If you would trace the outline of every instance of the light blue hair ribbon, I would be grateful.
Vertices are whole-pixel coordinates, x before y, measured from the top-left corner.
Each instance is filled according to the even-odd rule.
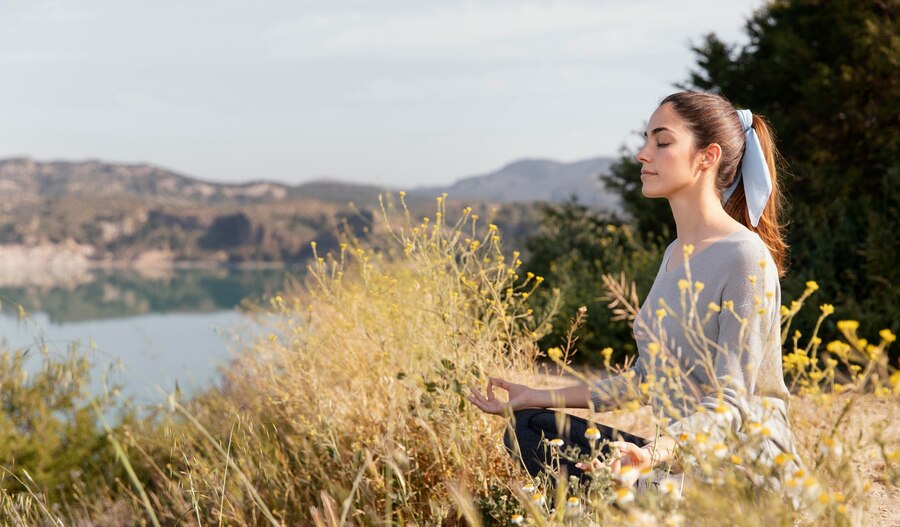
[[[773,186],[768,166],[758,137],[752,126],[753,118],[750,110],[737,110],[737,114],[745,132],[745,149],[740,169],[733,183],[723,191],[722,205],[724,205],[735,190],[740,181],[743,180],[746,201],[752,226],[756,227],[774,187]]]

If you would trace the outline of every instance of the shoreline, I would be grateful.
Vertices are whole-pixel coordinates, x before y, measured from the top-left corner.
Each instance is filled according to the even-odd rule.
[[[114,270],[132,271],[148,277],[160,277],[178,271],[201,270],[292,270],[305,268],[306,262],[292,262],[254,261],[231,262],[221,258],[198,260],[175,260],[172,251],[148,250],[126,259],[97,258],[94,247],[70,241],[60,243],[47,243],[33,246],[17,245],[0,245],[0,287],[39,286],[74,286],[94,280],[93,273]]]

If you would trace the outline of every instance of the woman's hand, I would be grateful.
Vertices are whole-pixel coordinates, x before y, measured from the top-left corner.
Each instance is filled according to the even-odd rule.
[[[533,390],[529,387],[525,385],[513,383],[501,378],[490,377],[487,384],[486,393],[486,397],[473,387],[470,390],[472,395],[467,397],[467,399],[486,413],[498,415],[508,415],[515,411],[530,406],[529,397]],[[505,402],[496,398],[493,388],[498,387],[507,391],[509,400]]]
[[[636,475],[640,473],[640,469],[654,467],[659,463],[668,461],[671,457],[675,446],[675,440],[668,436],[662,436],[655,442],[642,447],[630,442],[616,441],[611,443],[617,453],[610,464],[610,468],[613,474],[620,474],[625,466],[630,466],[639,469],[633,473]],[[601,462],[595,458],[590,465],[586,463],[579,463],[575,465],[586,473],[594,469],[599,468]]]
[[[617,441],[612,443],[614,447],[618,449],[619,456],[614,459],[611,464],[611,468],[614,474],[620,472],[623,466],[632,466],[638,469],[655,466],[651,450],[646,447],[640,447],[634,443],[622,441]]]

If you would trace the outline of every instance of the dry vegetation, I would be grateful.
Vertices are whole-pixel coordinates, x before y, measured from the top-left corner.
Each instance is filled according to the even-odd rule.
[[[687,439],[682,447],[704,465],[675,488],[669,479],[638,493],[611,471],[584,487],[560,482],[553,497],[541,494],[548,481],[529,481],[501,446],[502,420],[470,406],[463,395],[469,386],[483,386],[489,373],[534,381],[541,352],[534,344],[550,326],[531,311],[529,298],[544,280],[531,274],[519,276],[519,254],[501,250],[499,229],[491,225],[479,232],[480,219],[467,208],[451,223],[441,197],[436,215],[421,219],[387,205],[389,243],[379,252],[366,248],[351,236],[332,253],[316,257],[304,282],[287,289],[255,312],[259,322],[271,328],[269,334],[239,355],[224,374],[224,387],[187,402],[172,393],[153,417],[106,429],[111,454],[97,462],[115,465],[55,491],[28,477],[25,459],[9,463],[0,498],[0,515],[6,523],[25,525],[460,525],[509,524],[557,525],[573,521],[587,525],[720,525],[722,517],[737,525],[889,525],[897,496],[900,431],[892,417],[897,410],[900,375],[887,361],[886,349],[894,335],[883,331],[879,343],[866,343],[845,323],[846,340],[820,351],[812,330],[809,347],[794,340],[787,354],[788,375],[799,380],[792,415],[807,473],[786,475],[787,498],[756,489],[740,470],[780,471],[785,459],[764,466],[715,456]],[[654,421],[645,408],[598,416],[596,420],[641,433],[652,431]],[[788,309],[788,322],[812,290]],[[565,376],[540,377],[542,383],[568,382]],[[556,363],[563,366],[567,356],[551,352]]]

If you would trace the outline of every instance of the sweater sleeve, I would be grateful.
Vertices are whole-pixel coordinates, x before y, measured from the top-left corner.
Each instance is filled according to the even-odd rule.
[[[620,374],[601,379],[592,383],[590,387],[592,405],[595,412],[602,412],[615,409],[628,399],[632,392],[636,392],[635,387],[644,380],[645,372],[641,361],[639,358],[632,367]]]
[[[695,434],[702,431],[714,437],[722,435],[727,427],[737,433],[747,421],[760,413],[753,407],[757,376],[763,360],[781,360],[780,351],[775,358],[765,352],[772,344],[766,340],[771,337],[773,324],[778,324],[777,297],[773,290],[778,286],[778,276],[758,263],[767,255],[750,249],[741,251],[732,266],[722,292],[722,310],[717,314],[718,337],[712,350],[713,358],[698,367],[707,368],[706,376],[710,384],[702,388],[701,409],[675,423],[669,430],[674,433],[688,432]],[[766,295],[764,290],[770,290],[774,294]],[[770,261],[766,265],[774,268],[774,263]]]

